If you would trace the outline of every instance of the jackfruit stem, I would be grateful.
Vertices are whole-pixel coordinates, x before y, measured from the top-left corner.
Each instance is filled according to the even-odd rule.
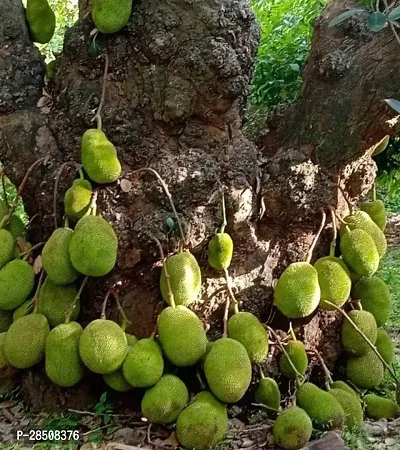
[[[223,319],[223,337],[226,338],[228,337],[228,322],[229,312],[230,302],[230,298],[229,296],[226,300],[225,309]]]
[[[227,269],[224,269],[224,275],[226,283],[227,288],[230,296],[234,305],[234,312],[236,315],[239,311],[238,304],[238,302],[233,292],[232,288],[231,279],[230,277]]]
[[[8,209],[10,205],[9,204],[8,198],[5,185],[5,171],[3,168],[0,173],[1,173],[1,175],[2,187],[4,200],[6,204],[6,205]]]
[[[97,212],[97,191],[94,191],[92,194],[91,202],[90,206],[88,210],[88,214],[94,216],[96,216]]]
[[[67,216],[66,216],[64,220],[64,228],[69,228],[69,220]]]
[[[292,326],[292,322],[290,322],[289,325],[289,332],[291,336],[293,341],[297,341],[297,339]]]
[[[55,179],[55,182],[53,194],[53,213],[54,227],[56,230],[58,226],[57,221],[57,201],[59,184],[61,176],[64,170],[68,165],[73,164],[72,162],[64,162],[60,167]]]
[[[323,370],[325,377],[325,385],[327,390],[331,389],[330,388],[330,386],[333,382],[333,380],[330,372],[328,368],[325,363],[324,359],[323,359],[321,354],[314,348],[312,351],[315,355],[319,361]]]
[[[280,413],[281,411],[277,409],[270,407],[261,403],[253,403],[251,404],[252,406],[261,407],[268,410],[276,413]]]
[[[114,289],[109,289],[106,294],[105,299],[106,304],[110,295],[112,295],[117,305],[117,308],[121,317],[122,321],[120,326],[123,331],[125,331],[127,327],[131,324],[131,322],[127,317],[125,312],[120,303],[118,295]]]
[[[322,217],[321,223],[318,231],[307,254],[307,257],[305,262],[310,263],[312,256],[314,250],[318,242],[320,236],[325,226],[326,220],[326,214],[323,208],[320,208],[320,210]]]
[[[347,225],[347,224],[340,215],[336,215],[336,217],[343,225]]]
[[[259,366],[260,374],[261,379],[265,379],[266,378],[264,373],[261,367],[262,366]]]
[[[36,244],[29,249],[24,251],[25,252],[20,253],[20,256],[24,256],[24,258],[23,258],[25,261],[25,257],[29,257],[30,253],[39,248],[45,245],[46,242],[41,242],[37,244]],[[21,250],[21,247],[17,239],[17,244],[20,248]],[[24,248],[26,248],[25,245]]]
[[[222,213],[223,221],[220,229],[220,233],[223,234],[227,225],[226,212],[225,198],[224,195],[223,186],[222,189]]]
[[[80,167],[78,171],[79,175],[79,179],[81,180],[85,180],[85,179],[82,167]]]
[[[95,119],[97,123],[97,128],[98,130],[102,130],[102,122],[101,113],[103,105],[105,100],[106,88],[108,72],[108,68],[109,62],[108,55],[106,52],[104,55],[105,61],[104,72],[102,86],[102,92],[100,101],[95,117]]]
[[[81,284],[81,285],[73,301],[68,309],[65,314],[65,324],[71,323],[70,322],[72,314],[77,302],[79,299],[81,295],[83,290],[87,283],[89,278],[85,277]]]
[[[376,201],[377,197],[376,183],[375,180],[373,185],[372,192],[372,201]]]
[[[337,238],[337,227],[335,213],[335,208],[331,205],[328,207],[331,214],[332,225],[333,231],[333,235],[332,240],[330,246],[330,257],[334,257],[335,255],[336,244]]]
[[[42,268],[40,275],[38,283],[33,299],[33,307],[34,305],[33,313],[37,313],[38,312],[39,304],[39,294],[43,281],[45,272]]]

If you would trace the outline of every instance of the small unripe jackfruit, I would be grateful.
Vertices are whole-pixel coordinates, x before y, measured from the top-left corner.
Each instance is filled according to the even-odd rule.
[[[357,356],[361,356],[368,352],[370,348],[368,344],[358,331],[352,325],[347,318],[345,318],[341,328],[341,342],[346,351],[351,354]],[[349,317],[355,324],[366,336],[374,345],[377,338],[377,328],[375,319],[373,315],[367,311],[353,310],[348,313]]]
[[[33,268],[29,263],[23,260],[12,260],[3,267],[0,271],[0,309],[9,310],[15,309],[25,302],[32,290],[34,285],[34,280],[35,276]]]
[[[121,30],[128,22],[132,9],[132,0],[115,0],[111,1],[105,0],[93,0],[92,7],[92,17],[97,29],[101,32],[107,34],[115,33]]]
[[[263,404],[266,406],[275,410],[279,410],[280,406],[281,396],[279,388],[275,380],[271,378],[267,377],[265,378],[261,378],[259,385],[255,393],[255,398],[256,402]]]
[[[14,239],[12,235],[8,230],[4,229],[0,229],[0,269],[12,259],[14,250]]]
[[[299,450],[306,446],[312,434],[312,422],[310,418],[304,410],[296,406],[292,406],[281,413],[276,420],[273,426],[273,434],[276,443],[282,448],[288,450]]]
[[[72,185],[66,192],[64,198],[64,209],[67,216],[73,219],[79,219],[83,217],[89,209],[91,202],[92,191],[92,187],[89,181],[83,179],[79,179],[74,181]]]
[[[308,365],[308,359],[304,344],[300,341],[291,341],[284,347],[289,357],[293,364],[296,368],[298,372],[302,375],[306,372]],[[297,375],[293,369],[286,355],[282,353],[279,360],[279,365],[281,373],[286,377],[294,379]]]
[[[381,200],[374,200],[361,204],[361,210],[367,213],[370,217],[378,226],[382,231],[386,228],[387,218],[386,210],[384,204]]]
[[[109,374],[105,374],[104,373],[103,378],[106,384],[114,390],[120,392],[126,392],[133,389],[133,386],[127,382],[123,374],[123,372],[121,368],[116,371]]]
[[[372,389],[380,384],[384,375],[384,368],[382,363],[378,357],[371,348],[363,356],[355,357],[350,357],[347,362],[346,369],[346,374],[349,381],[359,388]]]
[[[31,35],[34,41],[41,44],[45,44],[50,41],[54,34],[56,23],[55,15],[49,5],[47,0],[27,0],[26,15]]]
[[[232,239],[229,234],[225,233],[217,233],[210,241],[208,247],[208,261],[210,266],[218,270],[227,269],[230,265],[232,259],[233,253],[233,243]]]
[[[7,226],[7,230],[11,233],[14,239],[21,238],[25,239],[26,237],[26,227],[24,223],[21,218],[17,215],[13,214],[10,218],[9,222]]]
[[[389,365],[393,362],[395,355],[395,350],[393,342],[389,334],[384,330],[378,328],[377,338],[375,344],[378,351],[387,364]]]
[[[353,395],[358,398],[358,394],[346,383],[340,380],[336,380],[338,381],[334,381],[331,385],[331,389],[341,389]]]
[[[363,415],[363,411],[360,400],[353,394],[349,393],[342,389],[330,389],[329,394],[331,395],[339,402],[343,409],[345,414],[345,419],[344,426],[351,431],[360,431],[364,424]]]
[[[389,399],[380,397],[374,394],[367,394],[363,399],[366,406],[365,410],[367,417],[373,418],[378,420],[384,418],[389,419],[398,417],[400,414],[400,409],[398,405],[393,401]]]

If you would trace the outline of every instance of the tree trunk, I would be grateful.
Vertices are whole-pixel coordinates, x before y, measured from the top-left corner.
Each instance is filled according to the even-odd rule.
[[[140,338],[149,336],[155,327],[156,318],[163,305],[158,286],[160,271],[159,255],[148,234],[158,237],[168,255],[177,249],[177,237],[166,228],[165,221],[172,213],[165,195],[152,178],[144,175],[139,182],[133,171],[143,167],[154,167],[167,182],[186,230],[187,243],[203,270],[202,299],[192,307],[210,327],[209,337],[220,335],[223,306],[226,299],[223,278],[207,266],[206,244],[221,221],[219,181],[227,188],[228,230],[235,243],[234,259],[230,270],[241,307],[258,315],[264,322],[273,320],[272,285],[288,263],[304,259],[320,223],[320,209],[333,204],[341,214],[348,210],[337,184],[354,204],[369,191],[375,174],[375,164],[365,155],[368,148],[387,133],[394,134],[396,127],[388,128],[387,119],[394,116],[381,100],[399,92],[397,44],[389,29],[372,34],[356,19],[341,27],[327,29],[329,20],[354,1],[333,0],[317,21],[301,100],[274,123],[258,149],[242,133],[243,112],[258,42],[259,32],[247,0],[143,0],[135,5],[130,22],[120,33],[96,38],[103,51],[98,58],[89,53],[93,23],[89,14],[90,0],[80,0],[80,21],[66,33],[64,51],[57,61],[57,76],[45,87],[43,59],[30,41],[20,0],[2,0],[0,8],[0,76],[0,158],[10,179],[18,185],[32,161],[49,154],[50,162],[33,173],[22,195],[31,221],[30,239],[35,243],[47,239],[54,228],[52,203],[55,175],[64,161],[80,162],[80,138],[86,129],[94,127],[93,119],[100,100],[105,53],[110,58],[102,128],[116,146],[124,169],[121,179],[132,181],[131,191],[122,190],[120,182],[98,189],[98,210],[114,227],[119,239],[118,264],[108,277],[91,279],[82,297],[83,324],[99,316],[101,302],[107,289],[116,287],[131,323],[130,331]],[[332,367],[340,351],[337,329],[341,319],[334,313],[318,312],[310,318],[293,323],[309,347],[317,347]],[[27,376],[26,392],[33,402],[39,391],[52,403],[69,404],[70,396],[60,389],[47,394],[46,381],[37,374]],[[75,170],[64,171],[58,194],[58,221],[61,225],[63,194],[75,176]],[[314,257],[327,254],[331,232],[327,228]],[[288,322],[277,313],[272,324],[286,331]],[[116,309],[110,306],[108,315],[117,320]]]

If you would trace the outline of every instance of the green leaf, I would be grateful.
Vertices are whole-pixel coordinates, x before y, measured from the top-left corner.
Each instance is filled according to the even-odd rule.
[[[392,21],[396,21],[400,19],[400,6],[398,6],[391,11],[388,16],[388,20],[394,22]]]
[[[400,101],[399,101],[395,99],[385,99],[385,101],[388,105],[389,106],[398,113],[400,114]]]
[[[296,72],[299,72],[300,71],[300,67],[299,64],[293,63],[291,65],[290,63],[290,68]]]
[[[388,19],[388,16],[380,12],[372,12],[374,13],[370,13],[368,20],[368,30],[376,32],[382,30],[386,23]]]
[[[363,9],[357,8],[353,8],[340,14],[334,18],[330,21],[328,27],[332,27],[339,24],[348,19],[359,13],[365,13],[367,12]]]

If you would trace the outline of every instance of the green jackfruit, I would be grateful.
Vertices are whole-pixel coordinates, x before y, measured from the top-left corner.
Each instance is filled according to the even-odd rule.
[[[45,352],[45,367],[46,373],[50,380],[55,384],[62,387],[70,387],[78,383],[82,378],[84,374],[84,366],[79,355],[79,339],[82,332],[82,328],[80,324],[76,322],[64,323],[55,327],[49,334],[46,341]]]
[[[0,380],[0,396],[2,396],[10,392],[15,389],[17,384],[16,381],[13,377],[6,377],[1,379]]]
[[[132,0],[115,0],[111,2],[106,0],[93,0],[92,7],[92,17],[97,29],[101,32],[107,34],[115,33],[121,30],[128,23],[132,9]]]
[[[14,250],[14,239],[12,235],[8,230],[4,229],[0,229],[0,269],[8,263],[12,259]]]
[[[147,418],[149,422],[154,423],[166,424],[175,422],[178,417],[188,402],[189,398],[189,394],[186,385],[177,376],[170,374],[166,374],[160,379],[156,385],[146,391],[141,404],[142,414]]]
[[[84,216],[77,224],[69,245],[69,253],[71,261],[77,271],[87,276],[98,277],[108,274],[114,267],[117,259],[118,241],[117,237],[112,227],[106,220],[99,216]]]
[[[165,308],[161,313],[158,320],[158,336],[160,344],[166,357],[176,366],[189,366],[195,364],[202,358],[206,351],[207,339],[203,324],[196,314],[184,306],[178,305],[176,308],[170,307]]]
[[[218,233],[210,240],[208,247],[208,261],[210,266],[218,270],[222,270],[226,269],[230,266],[233,254],[233,243],[232,239],[229,234],[225,233]]]
[[[353,327],[346,318],[343,322],[341,329],[341,342],[346,351],[351,354],[357,356],[363,356],[370,348],[368,344],[360,334]],[[377,338],[377,328],[375,319],[373,315],[367,311],[353,310],[347,314],[350,318],[374,345]]]
[[[54,13],[50,7],[47,0],[27,0],[26,15],[31,36],[34,41],[41,44],[45,44],[50,41],[54,34],[56,23],[56,18]]]
[[[118,179],[121,173],[121,165],[118,159],[116,148],[107,138],[103,131],[95,129],[88,129],[82,137],[81,148],[81,158],[83,167],[90,178],[98,184],[112,183]]]
[[[343,426],[345,419],[345,414],[340,404],[333,396],[319,388],[314,384],[307,382],[300,386],[297,391],[297,404],[304,409],[311,419],[315,428],[326,430],[335,429],[339,429]]]
[[[170,280],[171,288],[174,298],[175,304],[187,306],[198,298],[201,287],[201,271],[196,259],[191,253],[185,251],[169,257],[165,261]],[[160,287],[163,298],[169,304],[168,293],[168,289],[164,269],[162,269],[160,281]]]
[[[285,347],[286,352],[294,365],[300,374],[302,375],[306,372],[308,365],[308,359],[304,344],[300,341],[290,341]],[[281,372],[285,377],[295,379],[297,376],[284,353],[282,353],[279,360],[279,366]]]
[[[281,448],[289,450],[296,450],[301,449],[307,445],[312,433],[312,422],[310,418],[304,410],[296,406],[291,406],[280,414],[274,423],[273,428],[273,434],[276,444],[280,446]]]
[[[359,229],[355,229],[344,234],[340,241],[340,247],[344,261],[351,270],[362,276],[370,276],[374,274],[378,268],[379,264],[379,255],[375,244],[372,238],[366,231]]]
[[[350,230],[360,229],[366,232],[370,235],[374,242],[380,258],[382,258],[386,252],[387,246],[385,235],[376,223],[374,223],[370,216],[366,212],[362,211],[356,211],[351,215],[347,216],[344,220]],[[343,224],[340,230],[341,236],[347,233],[345,224]]]
[[[25,239],[26,237],[26,226],[22,220],[18,215],[14,214],[11,217],[7,226],[7,230],[11,233],[14,239],[21,238]]]
[[[0,310],[0,333],[2,333],[8,330],[11,325],[13,321],[13,312],[11,311]]]
[[[239,342],[229,338],[222,338],[214,342],[204,362],[204,372],[210,389],[215,396],[224,403],[234,403],[241,399],[249,387],[251,380],[251,362],[244,346]]]
[[[213,448],[222,440],[228,429],[228,417],[226,407],[222,404],[209,392],[203,391],[196,395],[187,407],[182,411],[177,420],[176,429],[177,438],[181,445],[187,449],[204,450],[209,448]]]
[[[378,327],[383,326],[388,321],[391,311],[391,295],[388,287],[383,280],[376,276],[372,276],[372,277],[360,279],[354,287],[352,297],[356,300],[360,300],[362,305],[363,310],[369,311],[375,318]]]
[[[59,228],[54,231],[44,247],[42,253],[42,265],[47,274],[48,278],[55,283],[62,285],[73,283],[78,278],[79,274],[75,269],[71,262],[69,254],[69,248],[70,242],[74,234],[73,230],[69,228]]]
[[[126,392],[133,389],[133,386],[127,382],[123,374],[123,372],[121,368],[114,372],[107,374],[103,375],[103,378],[106,384],[114,390],[120,392]]]
[[[378,351],[387,364],[389,365],[393,362],[395,355],[395,350],[393,342],[389,334],[384,330],[378,328],[377,338],[375,344]]]
[[[75,284],[61,285],[56,284],[47,278],[40,289],[39,296],[39,306],[38,311],[46,316],[50,325],[54,327],[65,322],[65,315],[71,306],[78,292]],[[78,299],[75,305],[70,318],[73,322],[78,317],[80,309],[80,301]]]
[[[0,222],[7,214],[8,216],[9,208],[4,200],[0,199]]]
[[[90,182],[83,179],[79,179],[74,181],[72,185],[66,192],[64,198],[64,209],[67,216],[73,219],[80,219],[85,215],[89,208],[91,203],[92,191],[92,187]]]
[[[382,231],[385,229],[387,221],[387,215],[384,203],[380,200],[374,200],[361,204],[361,210],[367,213],[370,217],[378,226]]]
[[[32,290],[33,289],[35,276],[33,268],[28,262],[21,260],[12,260],[3,267],[0,271],[0,309],[9,310],[15,309],[25,302]]]
[[[345,415],[345,419],[344,426],[351,431],[360,431],[364,424],[363,415],[363,411],[361,403],[359,399],[355,395],[348,392],[342,389],[330,389],[329,394],[333,396],[340,404],[344,411]]]
[[[319,259],[315,262],[314,266],[318,273],[318,278],[321,291],[321,298],[319,306],[325,310],[334,310],[334,308],[325,302],[328,301],[334,304],[338,307],[342,307],[349,298],[351,289],[351,282],[350,273],[344,262],[339,258],[332,256],[327,256]]]
[[[34,300],[30,299],[26,301],[21,305],[21,306],[14,310],[12,318],[13,318],[13,322],[14,322],[19,318],[29,314],[33,311],[33,301]]]
[[[38,313],[34,313],[29,315],[21,317],[14,322],[6,333],[4,340],[4,353],[6,358],[12,366],[21,369],[32,367],[43,359],[45,352],[45,343],[50,330],[48,322],[44,315]]]
[[[79,345],[79,350],[80,356],[84,364],[94,373],[105,374],[113,372],[120,368],[126,356],[128,347],[125,333],[117,323],[109,320],[98,319],[89,323],[80,336]]]
[[[281,312],[289,318],[300,318],[308,316],[313,313],[318,306],[321,296],[321,292],[318,280],[318,273],[312,265],[306,262],[297,262],[289,265],[281,275],[276,285],[274,293],[274,303]]]
[[[3,374],[5,369],[9,366],[9,363],[6,358],[4,352],[4,341],[6,333],[7,332],[3,332],[1,333],[0,334],[0,379],[3,378]]]
[[[378,142],[375,146],[374,153],[373,151],[372,156],[376,156],[384,151],[387,147],[390,141],[390,136],[388,135],[386,135],[382,140]]]
[[[397,418],[400,414],[400,409],[398,405],[393,401],[389,399],[378,396],[374,394],[367,394],[363,399],[366,407],[365,410],[366,416],[370,418],[379,420],[384,418],[388,419]]]
[[[241,343],[246,349],[252,363],[261,363],[267,356],[269,347],[268,342],[269,337],[267,332],[256,316],[248,312],[239,312],[230,318],[227,325],[228,327],[228,337]]]
[[[332,383],[330,387],[332,388],[330,389],[341,389],[353,395],[358,398],[358,394],[346,383],[340,380],[337,380]]]
[[[159,381],[163,373],[164,367],[164,362],[160,346],[153,338],[139,340],[130,350],[123,364],[123,374],[125,378],[132,386],[140,388],[145,388],[153,386]]]
[[[355,357],[350,357],[347,362],[346,369],[346,374],[349,381],[359,388],[372,389],[380,384],[384,375],[384,368],[382,362],[370,348],[363,356]]]
[[[279,410],[280,407],[281,397],[280,391],[278,385],[274,379],[267,377],[260,379],[259,384],[255,393],[255,398],[256,402],[263,404],[266,406],[275,410]]]

